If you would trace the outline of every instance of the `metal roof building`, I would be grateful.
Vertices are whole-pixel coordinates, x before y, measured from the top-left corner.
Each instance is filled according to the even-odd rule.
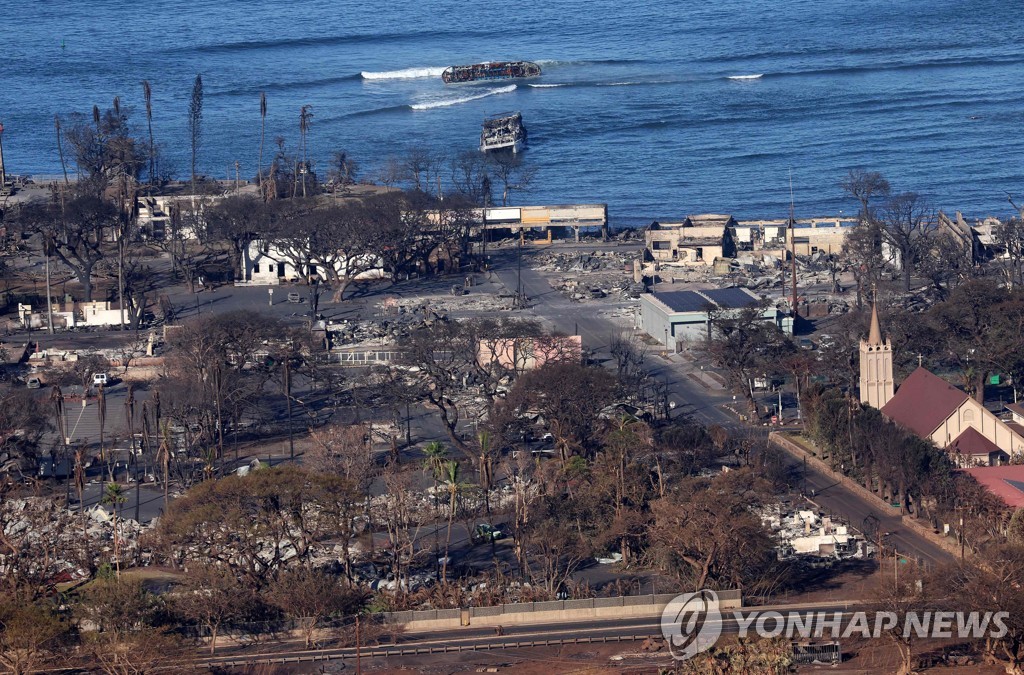
[[[664,345],[678,352],[682,343],[706,339],[711,328],[709,312],[737,310],[761,303],[761,298],[746,288],[735,287],[720,289],[670,291],[641,294],[636,326]],[[766,307],[762,315],[765,320],[774,322],[786,334],[792,334],[792,319],[774,307]]]

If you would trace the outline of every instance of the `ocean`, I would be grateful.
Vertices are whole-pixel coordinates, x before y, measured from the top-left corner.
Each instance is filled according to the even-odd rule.
[[[59,173],[52,118],[109,106],[115,95],[133,110],[133,122],[144,133],[143,78],[153,85],[154,133],[179,177],[187,177],[189,161],[185,120],[192,81],[201,72],[205,86],[203,137],[198,162],[207,175],[233,178],[236,160],[244,177],[256,175],[259,135],[259,92],[268,95],[267,156],[278,138],[292,151],[298,143],[300,106],[313,106],[308,150],[322,173],[334,151],[343,149],[359,163],[361,177],[372,178],[387,161],[419,146],[447,156],[476,147],[484,115],[521,110],[531,140],[523,162],[537,171],[527,191],[512,193],[514,203],[607,203],[613,225],[635,225],[697,213],[731,213],[740,218],[782,218],[790,211],[790,175],[797,216],[851,215],[857,208],[838,185],[851,167],[881,171],[898,191],[922,192],[934,207],[978,217],[1011,215],[1007,193],[1023,202],[1024,18],[1015,3],[993,0],[814,0],[720,0],[714,3],[533,0],[488,3],[445,0],[381,3],[258,0],[124,3],[120,0],[6,1],[0,22],[0,118],[7,171],[20,174]],[[505,59],[536,60],[545,72],[536,80],[445,86],[438,77],[446,65]]]

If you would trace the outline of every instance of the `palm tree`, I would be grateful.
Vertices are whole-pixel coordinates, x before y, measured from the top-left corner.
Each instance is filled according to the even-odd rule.
[[[65,184],[69,184],[66,164],[63,151],[63,144],[61,130],[61,125],[59,115],[55,114],[54,117],[54,121],[56,133],[57,145],[60,160],[64,177]]]
[[[99,427],[99,432],[100,454],[101,459],[106,465],[110,479],[114,480],[114,474],[108,457],[105,452],[104,441],[104,437],[106,418],[106,403],[104,387],[102,384],[98,387],[97,394],[97,408]]]
[[[264,147],[265,131],[265,123],[267,111],[267,105],[265,92],[260,92],[260,99],[261,130],[260,141],[258,171],[258,180],[261,196],[263,193],[263,186],[262,163]]]
[[[112,505],[113,513],[113,522],[114,528],[113,532],[115,564],[116,573],[119,579],[120,573],[120,542],[118,526],[118,510],[119,506],[128,500],[121,486],[115,482],[110,482],[106,484],[101,503]]]
[[[433,441],[425,446],[423,450],[425,456],[424,461],[424,468],[431,473],[433,480],[433,492],[434,514],[435,527],[434,528],[434,556],[436,561],[438,557],[438,534],[437,521],[439,508],[438,499],[438,482],[445,462],[448,458],[448,450],[443,444],[437,441]],[[439,574],[438,569],[435,574]]]
[[[307,147],[307,138],[310,122],[313,116],[310,105],[303,105],[300,110],[300,130],[302,161],[301,169],[303,198],[307,196],[306,182],[309,170]]]
[[[448,450],[443,444],[437,441],[433,441],[425,446],[423,450],[425,456],[424,463],[424,468],[430,471],[434,479],[435,488],[445,461],[448,459]]]
[[[464,491],[466,484],[462,482],[460,472],[460,463],[456,460],[447,460],[442,467],[442,479],[445,485],[449,500],[448,527],[447,531],[445,553],[442,564],[442,583],[446,583],[446,576],[449,559],[449,552],[453,521],[459,495]]]
[[[163,474],[164,484],[164,508],[166,508],[168,503],[170,461],[171,451],[173,443],[167,423],[165,422],[162,428],[162,435],[159,446],[158,452]]]
[[[491,515],[489,499],[490,492],[493,488],[493,480],[494,458],[491,452],[492,446],[490,433],[486,430],[480,430],[477,435],[480,452],[478,459],[478,467],[480,487],[484,490],[485,508],[489,521]]]
[[[194,81],[187,118],[191,152],[191,193],[195,195],[197,155],[198,149],[201,142],[201,131],[203,111],[204,92],[201,74],[197,74]]]
[[[147,79],[142,81],[146,112],[149,141],[149,183],[153,184],[155,177],[155,162],[154,141],[152,127],[152,104],[151,99],[152,93],[150,84]]]

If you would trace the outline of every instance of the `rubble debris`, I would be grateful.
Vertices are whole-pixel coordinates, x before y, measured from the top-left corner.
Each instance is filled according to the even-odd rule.
[[[620,299],[636,299],[645,289],[643,278],[642,251],[599,250],[590,252],[563,252],[553,251],[541,253],[535,257],[534,268],[557,278],[550,279],[551,285],[570,299],[578,302],[595,299],[615,298]]]
[[[801,557],[838,560],[842,559],[870,557],[874,552],[874,547],[846,525],[831,517],[807,509],[784,510],[781,504],[774,504],[761,509],[759,513],[762,523],[772,531],[778,543],[777,552],[780,560]]]

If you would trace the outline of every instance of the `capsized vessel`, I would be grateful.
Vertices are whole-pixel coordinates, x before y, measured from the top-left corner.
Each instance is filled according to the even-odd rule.
[[[541,69],[536,63],[523,61],[510,61],[506,62],[488,62],[475,64],[450,66],[443,71],[442,78],[446,84],[476,81],[535,77],[541,75]]]

